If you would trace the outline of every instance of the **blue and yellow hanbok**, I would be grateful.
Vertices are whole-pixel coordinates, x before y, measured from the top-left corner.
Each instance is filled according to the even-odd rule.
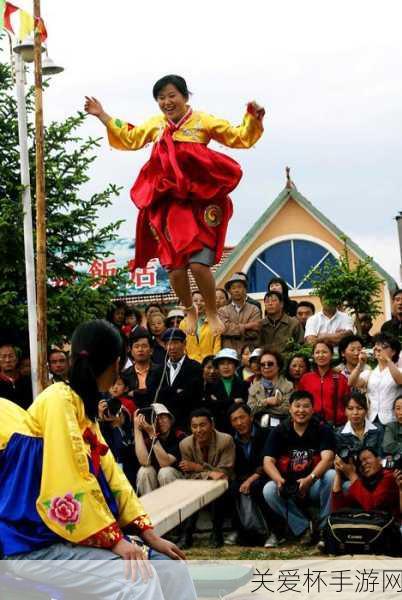
[[[82,400],[67,384],[60,382],[51,386],[41,393],[27,411],[7,400],[0,399],[0,555],[9,556],[35,550],[64,540],[71,543],[111,549],[123,536],[122,528],[132,525],[139,531],[152,527],[150,520],[128,481],[105,444],[98,425],[86,417]]]

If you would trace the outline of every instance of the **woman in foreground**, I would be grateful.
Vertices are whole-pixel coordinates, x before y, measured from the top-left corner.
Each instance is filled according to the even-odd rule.
[[[155,534],[148,516],[102,438],[96,419],[100,393],[107,391],[117,376],[122,352],[121,335],[110,323],[100,320],[83,323],[74,332],[71,351],[72,364],[69,376],[69,385],[61,382],[51,386],[39,395],[27,412],[7,400],[0,400],[0,532],[1,550],[10,570],[21,577],[104,598],[138,598],[186,600],[197,597],[184,563],[177,562],[175,567],[167,568],[171,561],[161,561],[159,578],[148,559],[170,558],[179,561],[186,558],[178,548]],[[139,536],[139,543],[133,542],[125,535],[128,531]],[[171,579],[180,570],[180,586]]]

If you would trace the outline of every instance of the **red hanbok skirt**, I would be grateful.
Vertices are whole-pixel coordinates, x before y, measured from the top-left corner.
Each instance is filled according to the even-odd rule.
[[[131,190],[131,198],[139,210],[136,229],[136,254],[133,268],[144,267],[150,259],[158,257],[162,265],[168,270],[183,268],[187,266],[191,256],[206,247],[212,249],[215,254],[215,262],[219,262],[222,254],[228,223],[233,211],[231,199],[227,196],[237,185],[243,173],[237,162],[223,154],[209,149],[205,144],[190,142],[173,142],[170,132],[166,131],[162,138],[154,145],[150,159],[143,167]]]

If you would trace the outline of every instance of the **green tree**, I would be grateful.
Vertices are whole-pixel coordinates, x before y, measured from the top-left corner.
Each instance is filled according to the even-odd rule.
[[[95,281],[86,274],[79,273],[75,267],[81,263],[91,263],[95,258],[102,259],[108,255],[104,245],[116,238],[121,220],[100,227],[97,220],[100,210],[110,205],[120,191],[115,185],[109,184],[106,189],[89,197],[82,197],[82,187],[89,179],[88,171],[95,159],[100,140],[91,138],[83,139],[78,132],[86,116],[79,112],[62,122],[53,122],[45,129],[45,162],[47,214],[48,316],[48,342],[54,341],[64,334],[69,336],[76,325],[86,319],[105,316],[112,297],[122,292],[123,278],[121,271],[97,288],[91,287]],[[10,67],[0,62],[0,301],[1,327],[16,330],[27,330],[27,309],[23,233],[23,223],[19,161],[17,110]],[[29,151],[32,190],[33,220],[35,230],[35,174],[34,129],[31,118],[28,125]],[[33,112],[32,92],[27,95],[27,115]]]
[[[312,271],[310,275],[313,285],[312,295],[317,295],[324,301],[334,306],[340,306],[348,310],[355,318],[356,327],[358,332],[360,331],[359,313],[366,313],[374,318],[381,313],[381,305],[380,294],[383,281],[373,269],[373,258],[360,259],[356,262],[352,263],[350,259],[347,238],[344,238],[344,246],[343,251],[339,258],[332,263],[327,262],[320,269]]]

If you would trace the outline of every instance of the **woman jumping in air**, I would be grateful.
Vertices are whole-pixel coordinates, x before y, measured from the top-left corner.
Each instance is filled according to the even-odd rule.
[[[98,117],[107,128],[109,142],[112,147],[123,150],[136,150],[153,141],[154,143],[150,159],[141,170],[131,190],[131,198],[139,210],[136,229],[136,251],[134,268],[145,267],[150,259],[158,257],[163,267],[168,271],[171,284],[187,313],[187,333],[194,333],[198,316],[192,300],[187,270],[190,269],[205,301],[207,318],[214,335],[222,333],[223,325],[217,315],[214,280],[210,267],[219,261],[222,255],[228,222],[232,214],[232,204],[228,194],[234,190],[243,174],[236,161],[207,147],[211,139],[231,148],[249,148],[257,142],[263,131],[262,121],[265,111],[255,102],[249,102],[242,124],[238,127],[208,114],[192,110],[188,103],[190,93],[185,80],[177,75],[167,75],[156,82],[153,88],[153,95],[162,113],[139,125],[134,125],[112,117],[104,111],[102,104],[94,97],[86,97],[85,112]]]

